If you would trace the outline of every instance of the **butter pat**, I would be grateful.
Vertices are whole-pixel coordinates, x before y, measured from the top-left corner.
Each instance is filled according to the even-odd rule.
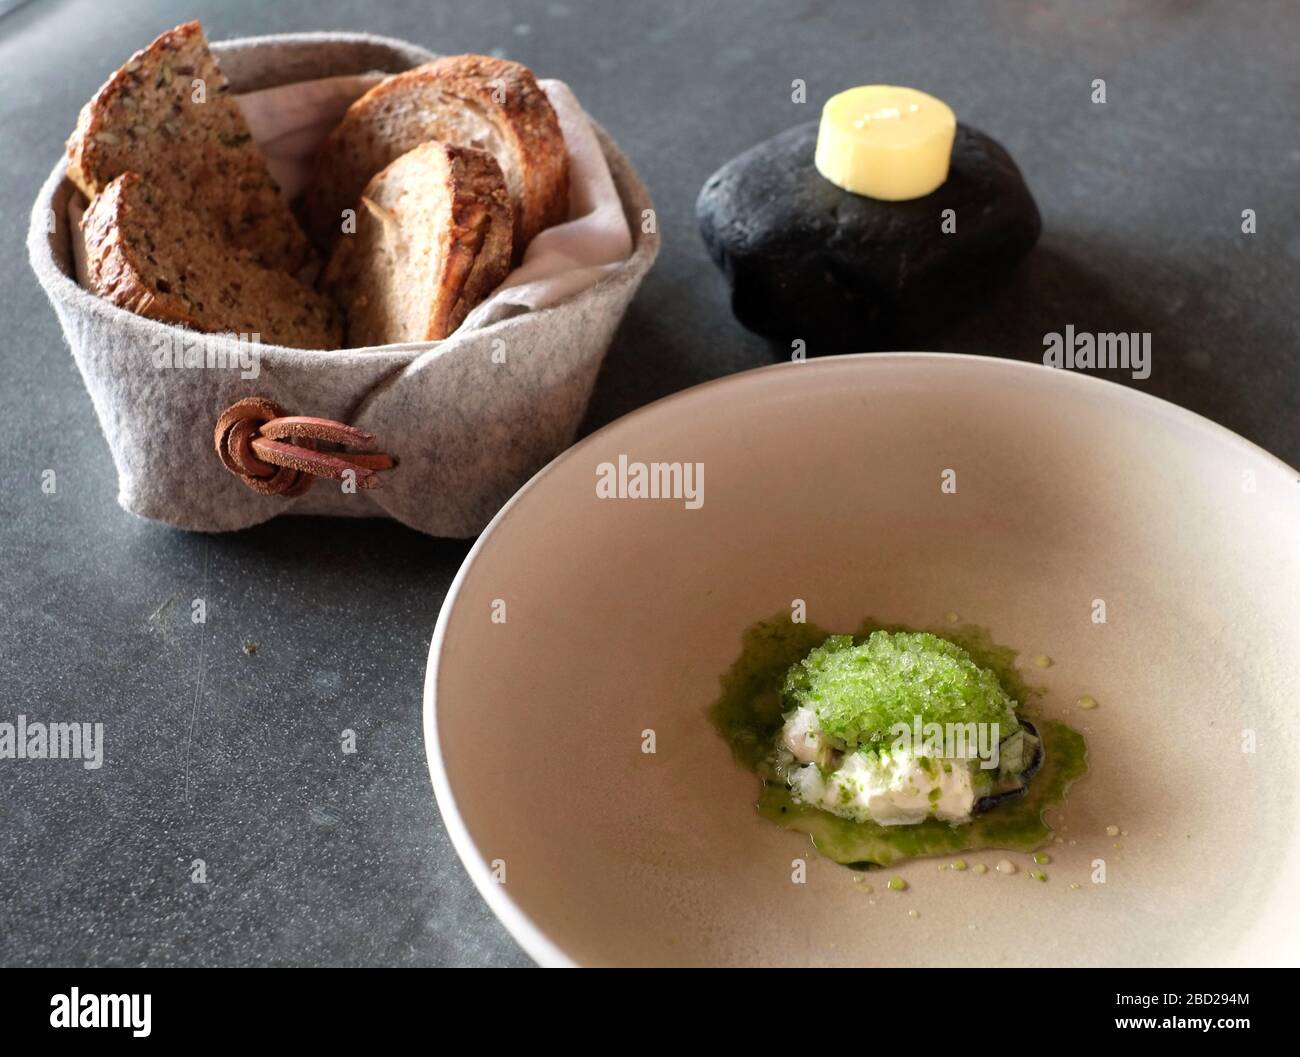
[[[943,101],[911,88],[883,85],[856,86],[830,98],[823,108],[814,159],[817,170],[829,181],[846,190],[879,200],[896,201],[921,197],[935,191],[947,178],[956,128],[955,114]]]

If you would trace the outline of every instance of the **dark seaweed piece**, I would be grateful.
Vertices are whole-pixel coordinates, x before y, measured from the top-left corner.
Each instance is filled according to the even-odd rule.
[[[1014,788],[981,797],[975,803],[972,809],[972,814],[981,814],[1006,801],[1025,795],[1030,781],[1042,766],[1045,755],[1043,742],[1035,726],[1026,719],[1020,718],[1020,726],[1028,733],[1038,738],[1037,751],[1030,763],[1019,776],[1019,785]]]

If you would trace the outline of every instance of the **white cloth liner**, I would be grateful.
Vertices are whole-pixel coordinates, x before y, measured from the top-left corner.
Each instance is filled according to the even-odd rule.
[[[555,109],[570,157],[569,219],[538,234],[530,243],[523,259],[491,296],[471,311],[458,330],[473,330],[526,311],[544,308],[593,285],[632,255],[632,237],[604,155],[587,118],[568,86],[556,79],[538,82]],[[295,199],[309,181],[316,150],[352,103],[386,75],[375,73],[309,80],[234,96],[286,199]],[[68,215],[72,230],[78,231],[87,204],[80,194],[69,199]],[[87,287],[84,242],[74,239],[77,281]]]

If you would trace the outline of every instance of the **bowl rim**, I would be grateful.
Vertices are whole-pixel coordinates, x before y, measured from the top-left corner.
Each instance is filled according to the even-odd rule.
[[[700,392],[721,387],[764,384],[770,375],[792,371],[827,370],[850,364],[877,363],[881,365],[927,363],[937,366],[957,362],[1020,374],[1051,373],[1066,376],[1062,383],[1135,405],[1138,409],[1191,427],[1300,480],[1300,472],[1260,446],[1204,416],[1159,397],[1107,379],[1027,361],[972,354],[916,351],[856,353],[796,362],[780,362],[725,375],[667,395],[613,420],[567,448],[534,474],[496,513],[467,553],[443,600],[430,644],[424,684],[422,707],[426,757],[437,806],[449,837],[477,890],[501,923],[530,957],[543,967],[576,967],[580,965],[540,928],[506,890],[506,886],[492,880],[490,866],[478,848],[460,811],[444,765],[437,721],[437,688],[443,646],[451,615],[469,573],[494,534],[524,498],[562,464],[597,444],[604,436],[634,419],[649,416],[662,407],[695,399]]]

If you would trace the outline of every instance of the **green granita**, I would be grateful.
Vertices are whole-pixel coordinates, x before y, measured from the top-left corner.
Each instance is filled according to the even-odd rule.
[[[1018,728],[1013,702],[992,670],[980,667],[964,648],[931,633],[877,630],[856,646],[851,635],[830,636],[787,672],[782,695],[788,707],[808,707],[817,714],[822,731],[842,741],[847,748],[877,749],[891,744],[897,737],[891,730],[899,722],[911,728],[918,716],[922,725],[957,723],[999,724],[1001,738]]]
[[[741,654],[722,677],[721,695],[708,714],[740,764],[756,772],[762,780],[758,814],[782,828],[808,835],[813,847],[828,858],[856,869],[875,869],[917,857],[989,849],[1032,851],[1046,846],[1054,835],[1045,820],[1047,810],[1061,805],[1067,789],[1087,772],[1087,748],[1083,735],[1064,724],[1035,714],[1035,702],[1042,691],[1026,684],[1016,665],[1016,650],[994,642],[986,629],[972,624],[936,628],[936,636],[959,646],[981,667],[991,670],[1010,697],[1034,722],[1045,751],[1042,767],[1022,797],[1007,801],[959,826],[932,817],[914,825],[883,825],[844,818],[817,807],[796,802],[784,779],[770,768],[772,746],[793,703],[782,694],[790,669],[826,642],[829,632],[813,624],[793,622],[787,613],[753,624],[743,632]],[[877,632],[916,634],[913,628],[867,618],[854,634],[860,644]],[[981,769],[975,779],[986,787],[992,779]],[[981,863],[971,866],[973,873],[988,873],[990,868]],[[1001,758],[1008,759],[1008,745],[1004,742]]]

